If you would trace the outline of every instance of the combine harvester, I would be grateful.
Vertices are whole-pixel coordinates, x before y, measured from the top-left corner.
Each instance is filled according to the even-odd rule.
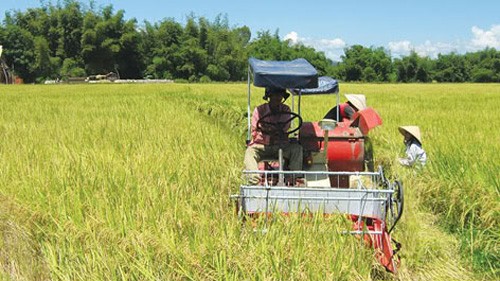
[[[303,214],[320,213],[326,216],[335,215],[343,215],[353,222],[353,227],[344,231],[362,238],[366,244],[374,248],[376,258],[388,271],[396,273],[399,265],[399,258],[395,255],[401,246],[391,238],[391,234],[403,211],[403,185],[398,181],[389,181],[384,175],[382,166],[374,172],[373,165],[366,165],[371,159],[371,151],[365,147],[369,141],[368,132],[383,123],[381,119],[372,107],[356,112],[351,121],[341,121],[337,113],[337,120],[324,119],[318,122],[304,122],[301,116],[301,97],[308,95],[335,95],[337,107],[340,102],[338,82],[330,77],[319,77],[315,68],[304,59],[289,61],[266,61],[250,58],[248,74],[248,125],[247,144],[251,135],[251,110],[251,81],[255,87],[275,87],[287,89],[292,95],[291,108],[292,112],[278,112],[271,115],[287,114],[288,119],[290,140],[298,142],[302,146],[304,153],[303,171],[289,171],[284,169],[282,152],[277,159],[261,159],[258,171],[243,170],[246,182],[240,186],[240,193],[232,196],[236,201],[239,214],[244,217],[261,215],[270,216],[274,213],[294,213]],[[305,177],[304,185],[300,186],[293,186],[296,177]],[[250,177],[257,174],[261,179],[258,184],[251,184]],[[265,120],[269,116],[262,116],[257,125],[271,125]],[[274,124],[282,129],[284,124]]]

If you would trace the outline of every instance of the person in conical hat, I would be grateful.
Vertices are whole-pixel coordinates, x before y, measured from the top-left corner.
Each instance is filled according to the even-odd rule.
[[[351,120],[354,113],[363,109],[367,108],[366,99],[365,95],[359,94],[345,94],[347,102],[339,104],[339,108],[340,110],[338,114],[339,120],[337,120],[337,110],[337,106],[333,107],[324,117],[323,119],[332,119],[338,122],[343,122]]]
[[[359,94],[345,94],[345,96],[347,99],[349,104],[357,111],[359,111],[364,109],[367,107],[366,103],[366,99],[365,95]]]
[[[400,126],[398,129],[400,133],[404,136],[404,142],[406,149],[406,157],[397,159],[401,165],[410,167],[413,166],[418,166],[422,167],[425,166],[427,160],[427,156],[425,151],[422,147],[422,142],[420,130],[418,126]]]

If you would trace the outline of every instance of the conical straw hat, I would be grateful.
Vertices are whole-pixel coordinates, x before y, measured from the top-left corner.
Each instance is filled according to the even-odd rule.
[[[417,141],[421,144],[422,144],[420,131],[418,126],[400,126],[398,129],[401,134],[405,136],[405,132],[407,132],[417,139]]]
[[[367,107],[366,102],[366,98],[364,95],[360,94],[345,94],[345,96],[350,103],[359,111],[364,109]]]

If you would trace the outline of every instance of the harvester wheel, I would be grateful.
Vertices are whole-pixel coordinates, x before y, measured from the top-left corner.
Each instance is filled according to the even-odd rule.
[[[391,226],[388,232],[389,234],[393,230],[395,226],[400,219],[403,213],[404,205],[404,191],[403,184],[399,181],[396,180],[393,184],[394,193],[392,194],[390,202],[390,211],[389,209],[391,216]]]

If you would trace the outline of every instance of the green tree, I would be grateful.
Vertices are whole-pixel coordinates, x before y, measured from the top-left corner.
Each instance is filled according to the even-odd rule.
[[[49,45],[47,41],[44,37],[39,36],[34,39],[34,52],[35,62],[31,69],[35,72],[36,77],[40,80],[48,78],[56,78],[58,74],[54,70],[58,67],[59,63],[58,58],[52,57],[50,56],[50,52]]]
[[[428,57],[422,58],[414,51],[412,51],[409,56],[394,60],[394,66],[398,82],[429,82],[432,80],[432,76],[431,72],[433,67],[433,63]]]
[[[248,52],[250,56],[265,60],[288,60],[290,57],[289,52],[288,43],[285,43],[285,47],[282,47],[283,44],[278,36],[277,32],[273,35],[271,35],[270,31],[257,32],[257,38],[249,44],[248,48]]]
[[[471,68],[468,61],[462,56],[455,53],[445,55],[439,54],[437,59],[435,63],[435,72],[434,79],[439,82],[461,82],[470,81],[470,72]]]
[[[207,46],[209,66],[207,68],[207,74],[212,80],[223,81],[239,81],[244,79],[245,75],[247,54],[245,48],[249,41],[250,33],[248,27],[244,27],[231,30],[229,27],[227,17],[222,17],[219,15],[213,23],[209,23],[208,38],[208,42]]]
[[[121,47],[120,52],[116,55],[115,70],[119,70],[121,77],[126,78],[142,78],[144,66],[141,49],[141,42],[142,38],[136,29],[136,20],[132,19],[124,23],[122,27],[123,32],[120,37],[119,42]]]
[[[180,60],[180,64],[177,64],[176,71],[178,78],[188,79],[190,81],[197,81],[204,73],[208,64],[208,60],[207,51],[200,46],[199,33],[199,27],[193,15],[191,15],[188,20],[180,39],[182,43],[179,49]]]
[[[487,48],[483,50],[473,53],[469,53],[465,55],[465,58],[471,66],[471,77],[472,81],[477,82],[500,82],[500,51],[498,51],[493,48]]]
[[[82,57],[85,63],[86,72],[90,74],[105,73],[117,70],[122,78],[138,78],[142,76],[142,64],[140,48],[141,44],[139,35],[136,29],[136,23],[135,19],[124,21],[124,11],[120,10],[115,14],[113,14],[113,8],[111,5],[104,8],[100,15],[90,11],[86,13],[83,23],[82,46]]]
[[[337,73],[342,74],[341,78],[347,81],[389,81],[389,77],[392,70],[392,65],[390,57],[386,51],[382,48],[367,48],[360,45],[354,45],[344,50],[344,54],[342,57],[342,62],[335,68],[338,68]]]
[[[183,33],[183,27],[172,19],[167,19],[157,24],[152,24],[146,21],[145,29],[141,31],[143,56],[146,67],[146,75],[155,78],[177,78],[177,74],[176,65],[182,62],[179,52],[179,46],[181,43],[181,37]]]
[[[362,80],[366,82],[372,82],[377,81],[377,74],[373,68],[369,66],[368,66],[363,70],[362,75]]]
[[[52,14],[55,14],[56,22],[52,24],[49,30],[49,34],[52,36],[57,36],[58,47],[57,48],[57,56],[63,59],[63,60],[67,58],[77,59],[81,57],[81,42],[83,22],[83,14],[80,3],[76,1],[65,1],[65,7],[52,8]]]
[[[8,15],[5,20],[6,24],[4,31],[4,41],[2,42],[4,50],[2,55],[9,66],[14,70],[16,75],[20,76],[26,82],[30,83],[36,81],[36,74],[33,67],[35,61],[34,46],[34,36],[28,31],[15,24],[15,20]]]
[[[385,81],[385,82],[389,81],[389,78],[392,71],[392,63],[391,58],[389,54],[386,50],[381,47],[377,48],[371,47],[371,57],[369,63],[369,67],[371,67],[375,73],[376,76],[374,81],[378,81],[380,82]],[[365,68],[366,72],[371,70]]]
[[[82,77],[87,76],[84,69],[81,67],[82,63],[78,62],[71,58],[67,58],[63,61],[62,66],[60,72],[61,78],[64,79],[71,77]]]
[[[357,45],[346,48],[341,62],[335,64],[320,52],[311,47],[280,39],[277,29],[273,34],[268,31],[257,32],[257,37],[251,41],[252,33],[247,26],[231,28],[227,15],[218,14],[212,22],[205,18],[188,15],[185,27],[170,18],[153,24],[146,21],[140,30],[135,19],[125,20],[123,10],[114,13],[112,5],[96,10],[95,2],[90,1],[88,9],[77,0],[59,0],[56,5],[42,1],[42,7],[18,11],[7,12],[4,21],[0,26],[0,41],[4,46],[4,59],[14,72],[28,82],[40,81],[45,78],[79,76],[116,71],[124,78],[136,78],[143,77],[181,79],[199,81],[203,76],[203,81],[240,81],[246,79],[247,61],[249,56],[269,60],[290,60],[301,57],[306,59],[314,65],[320,74],[333,76],[341,80],[377,82],[393,81],[404,82],[428,82],[434,80],[441,82],[500,82],[500,52],[493,48],[463,55],[457,54],[439,54],[437,60],[419,56],[413,51],[408,56],[392,60],[388,52],[380,47],[365,47]]]
[[[475,82],[497,82],[496,79],[494,71],[490,70],[491,69],[479,68],[475,68],[472,72],[472,81]]]

